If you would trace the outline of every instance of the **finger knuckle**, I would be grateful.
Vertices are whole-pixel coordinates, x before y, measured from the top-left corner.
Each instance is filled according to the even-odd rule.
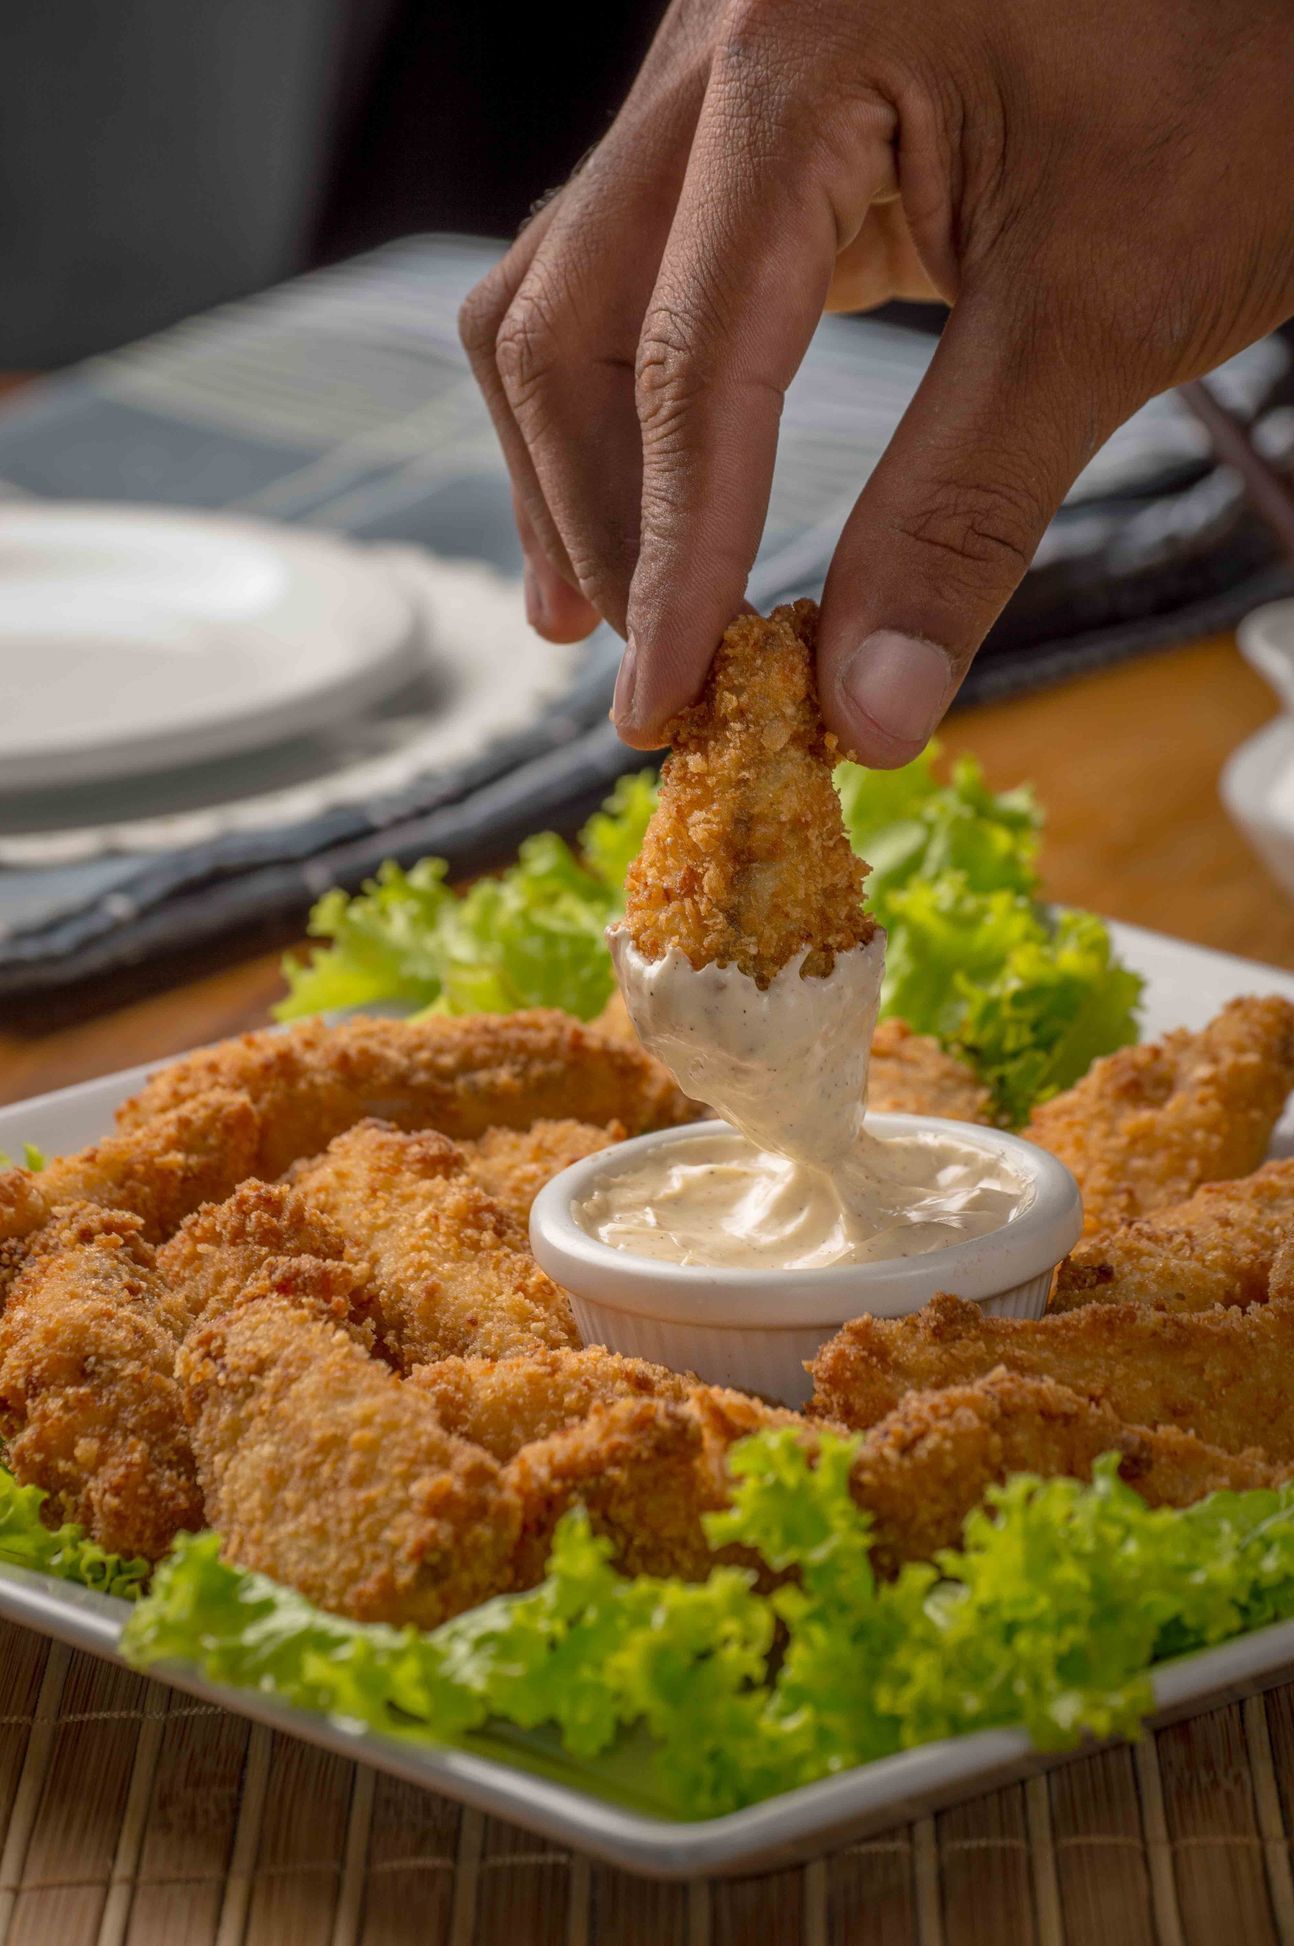
[[[932,573],[964,595],[993,596],[1006,579],[1014,583],[1027,568],[1045,520],[1036,496],[1024,485],[1001,479],[994,482],[956,483],[929,495],[919,509],[900,516],[896,524],[899,534],[929,553]]]
[[[699,334],[691,315],[675,308],[657,307],[648,315],[639,341],[635,369],[635,395],[639,420],[645,437],[658,442],[666,439],[683,424],[706,392],[707,378],[695,348]]]
[[[555,369],[560,355],[560,336],[549,307],[538,291],[523,286],[499,323],[493,343],[494,362],[511,407],[519,417],[529,413]]]
[[[459,338],[474,368],[493,363],[496,339],[511,298],[511,283],[500,266],[491,271],[473,287],[461,304],[458,315]]]

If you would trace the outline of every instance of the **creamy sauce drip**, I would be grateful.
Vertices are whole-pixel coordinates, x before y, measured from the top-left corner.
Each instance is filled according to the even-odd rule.
[[[578,1213],[585,1228],[605,1241],[640,1254],[691,1265],[800,1269],[917,1255],[999,1228],[1024,1205],[1025,1184],[1003,1160],[936,1126],[919,1136],[879,1139],[864,1129],[867,1077],[884,967],[884,934],[838,957],[831,976],[803,978],[799,960],[782,969],[765,990],[733,966],[695,969],[676,948],[656,962],[644,959],[622,926],[608,935],[626,1005],[643,1044],[667,1066],[686,1093],[710,1106],[730,1126],[651,1150],[629,1168],[599,1176]]]

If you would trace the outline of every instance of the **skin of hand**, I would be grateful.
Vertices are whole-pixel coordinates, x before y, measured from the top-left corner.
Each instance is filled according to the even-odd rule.
[[[846,522],[823,590],[818,679],[824,719],[845,749],[876,767],[908,762],[932,733],[1075,476],[1110,433],[1152,395],[1207,371],[1294,313],[1294,15],[1288,0],[1091,0],[1050,8],[1038,0],[673,0],[625,104],[603,140],[465,302],[460,327],[510,465],[532,624],[552,641],[578,640],[603,616],[628,639],[612,716],[627,743],[655,748],[670,717],[697,696],[714,647],[742,600],[766,515],[782,399],[822,312],[935,295],[953,306],[928,374]]]

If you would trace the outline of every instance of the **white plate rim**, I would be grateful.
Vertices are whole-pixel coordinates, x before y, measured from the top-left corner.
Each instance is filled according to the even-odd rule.
[[[368,704],[415,672],[423,656],[411,601],[390,572],[344,535],[302,528],[284,528],[251,517],[95,502],[18,503],[0,510],[0,537],[7,523],[42,511],[70,528],[80,518],[162,531],[170,529],[259,546],[279,555],[289,571],[293,589],[314,588],[325,598],[349,587],[363,612],[363,628],[326,674],[318,671],[268,702],[241,695],[233,684],[222,707],[198,720],[140,732],[116,729],[100,740],[43,743],[33,751],[10,749],[1,752],[4,796],[47,787],[52,776],[66,786],[100,783],[260,749],[287,736],[315,731]],[[331,638],[340,645],[344,638],[334,630]]]

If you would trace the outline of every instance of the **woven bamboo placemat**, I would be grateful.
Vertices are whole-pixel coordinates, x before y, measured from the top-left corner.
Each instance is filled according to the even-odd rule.
[[[0,1624],[0,1946],[1294,1946],[1290,1837],[1294,1818],[1294,1685],[1171,1727],[1133,1748],[1107,1751],[794,1869],[742,1880],[659,1886],[606,1868],[436,1796],[278,1735],[7,1624]]]

